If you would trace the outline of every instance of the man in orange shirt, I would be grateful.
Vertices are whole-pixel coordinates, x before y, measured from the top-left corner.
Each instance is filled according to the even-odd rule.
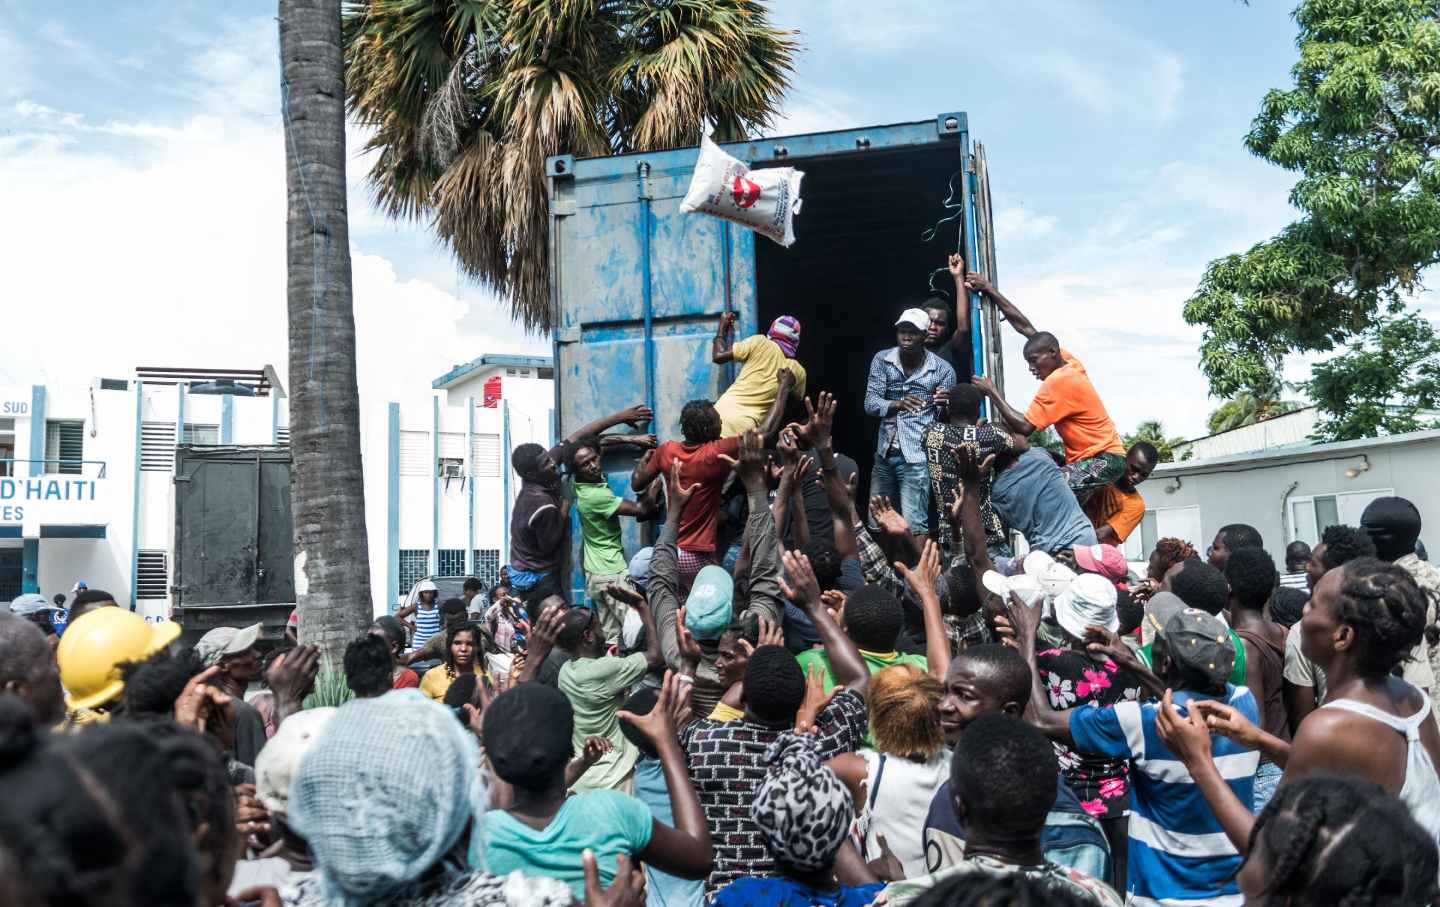
[[[1149,477],[1159,459],[1158,450],[1148,442],[1140,441],[1131,446],[1126,456],[1124,473],[1115,482],[1096,491],[1083,505],[1083,510],[1095,528],[1100,543],[1119,547],[1140,523],[1145,513],[1145,503],[1137,487]]]
[[[971,381],[992,400],[998,413],[1012,430],[1025,436],[1053,425],[1064,444],[1066,465],[1061,468],[1067,483],[1082,504],[1096,491],[1119,479],[1125,470],[1126,452],[1120,437],[1082,363],[1061,345],[1052,333],[1038,331],[1028,319],[983,276],[972,272],[965,277],[966,288],[986,295],[999,307],[1006,320],[1027,340],[1023,353],[1033,375],[1042,381],[1040,388],[1023,414],[1007,404],[990,378],[976,376]]]

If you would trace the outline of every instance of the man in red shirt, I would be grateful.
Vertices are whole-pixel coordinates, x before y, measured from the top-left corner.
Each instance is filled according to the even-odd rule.
[[[685,591],[701,568],[713,562],[716,547],[717,519],[723,486],[731,470],[730,460],[738,458],[741,436],[721,438],[721,417],[709,400],[691,400],[682,409],[680,421],[683,442],[670,440],[659,445],[652,456],[644,458],[638,463],[632,475],[632,487],[637,494],[642,493],[658,475],[669,475],[672,463],[681,463],[680,478],[684,484],[698,486],[682,511],[677,547],[681,586]]]
[[[1025,436],[1053,425],[1064,444],[1066,464],[1061,468],[1067,483],[1082,504],[1098,489],[1110,484],[1124,475],[1126,451],[1120,436],[1082,363],[1060,345],[1055,335],[1037,330],[1030,321],[984,277],[972,272],[966,276],[965,286],[990,298],[1015,330],[1027,339],[1023,353],[1032,373],[1042,384],[1023,414],[1008,404],[988,377],[976,376],[971,382],[989,396],[998,414],[1012,430]]]
[[[699,486],[684,507],[679,533],[677,550],[681,589],[687,594],[692,580],[704,566],[715,563],[718,513],[722,503],[722,492],[740,448],[741,435],[722,438],[722,418],[711,400],[690,400],[682,409],[680,423],[683,442],[667,441],[656,448],[653,455],[641,458],[632,474],[632,488],[638,497],[659,476],[669,476],[672,462],[681,462],[681,482]],[[788,393],[779,393],[758,429],[766,444],[773,444],[783,420]]]

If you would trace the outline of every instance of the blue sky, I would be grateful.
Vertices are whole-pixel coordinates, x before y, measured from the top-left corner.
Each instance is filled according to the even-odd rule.
[[[1294,177],[1251,157],[1240,142],[1265,90],[1286,85],[1296,53],[1288,3],[992,2],[790,0],[773,4],[778,23],[799,29],[804,47],[777,134],[919,119],[962,108],[988,153],[996,208],[1000,284],[1035,321],[1053,331],[1087,363],[1122,431],[1156,416],[1174,433],[1195,436],[1214,404],[1196,367],[1198,333],[1178,313],[1208,260],[1265,239],[1294,216],[1285,199]],[[284,366],[284,191],[274,3],[86,5],[0,0],[0,247],[6,250],[7,323],[28,345],[7,344],[0,384],[77,378],[72,353],[83,350],[84,374],[126,375],[137,364]],[[429,379],[485,351],[547,351],[545,339],[523,336],[486,290],[462,279],[422,225],[390,223],[368,207],[359,132],[351,131],[351,225],[362,393],[368,400],[425,398]],[[1023,403],[1035,384],[1012,357],[1010,396]]]

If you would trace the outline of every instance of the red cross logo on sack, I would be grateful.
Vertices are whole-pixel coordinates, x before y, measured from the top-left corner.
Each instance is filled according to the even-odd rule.
[[[747,179],[743,176],[735,176],[732,192],[732,198],[737,207],[744,209],[751,208],[759,198],[761,190],[758,184]]]

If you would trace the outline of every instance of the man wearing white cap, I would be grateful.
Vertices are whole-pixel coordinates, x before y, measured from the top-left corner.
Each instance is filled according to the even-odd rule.
[[[948,390],[955,382],[955,369],[924,346],[931,319],[921,308],[908,308],[895,321],[897,346],[875,354],[870,367],[863,407],[868,414],[881,420],[871,481],[871,496],[886,496],[897,502],[913,533],[928,533],[929,471],[923,439],[925,429],[935,422],[937,405],[944,407]]]
[[[218,627],[207,632],[196,644],[195,652],[205,668],[217,666],[219,670],[210,683],[232,697],[235,709],[235,760],[253,768],[259,752],[267,741],[264,718],[256,708],[245,701],[246,689],[260,674],[260,657],[256,646],[262,627],[258,623],[245,628]]]

